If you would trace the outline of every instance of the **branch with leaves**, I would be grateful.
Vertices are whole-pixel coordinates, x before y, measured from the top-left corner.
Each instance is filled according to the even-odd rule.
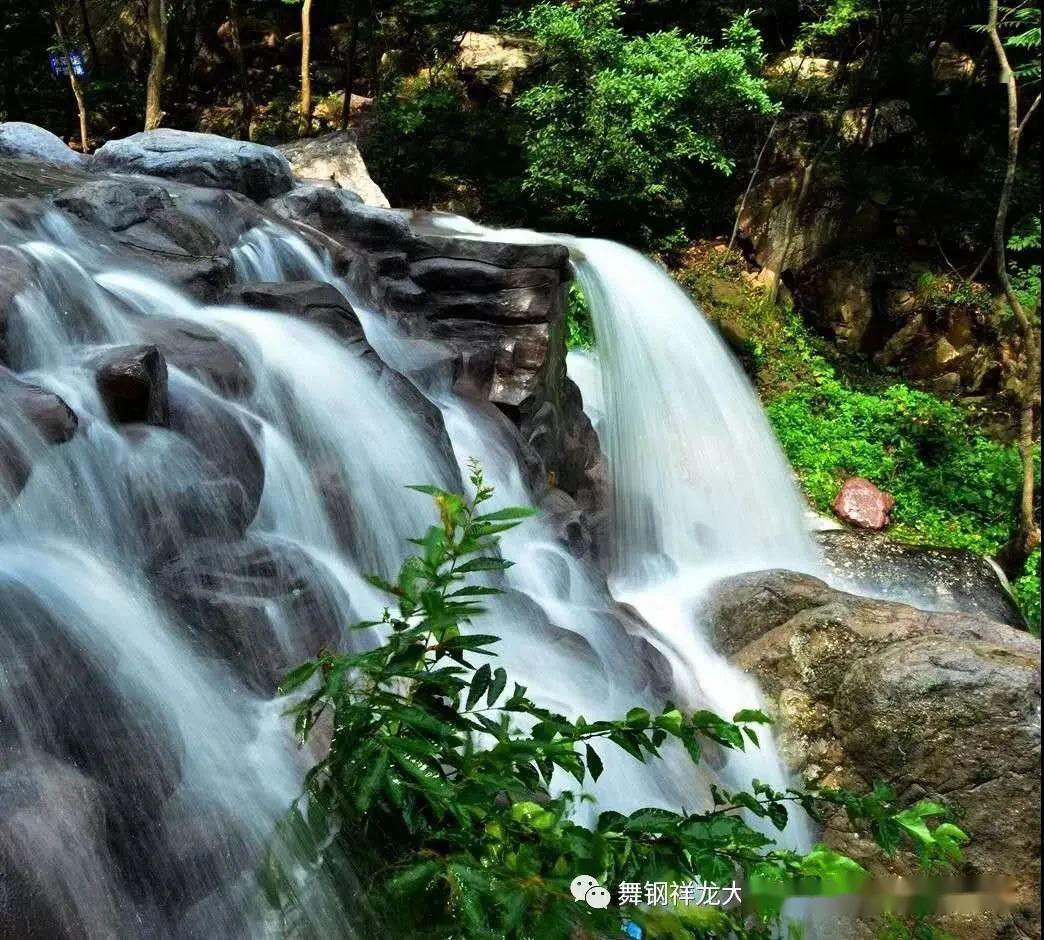
[[[742,710],[729,721],[705,709],[687,713],[668,703],[657,715],[640,706],[615,720],[572,719],[539,705],[500,667],[476,659],[494,656],[498,637],[462,629],[486,611],[483,602],[499,593],[497,587],[467,583],[469,576],[506,570],[512,563],[498,556],[497,537],[534,513],[522,507],[482,512],[493,493],[474,464],[472,500],[431,486],[410,487],[433,497],[440,521],[413,543],[419,552],[405,560],[395,580],[370,579],[395,600],[379,620],[355,624],[357,629],[382,631],[383,643],[363,653],[325,653],[292,671],[280,692],[299,696],[289,710],[303,743],[325,722],[333,730],[329,749],[307,775],[305,796],[290,810],[270,853],[264,876],[270,900],[288,919],[302,896],[301,879],[315,878],[335,859],[347,855],[386,935],[475,938],[605,936],[619,930],[623,912],[615,905],[603,910],[574,902],[568,887],[575,875],[588,874],[607,886],[636,881],[727,883],[742,878],[764,901],[757,916],[722,907],[626,908],[626,919],[655,928],[658,936],[768,938],[780,910],[779,887],[810,877],[827,891],[852,890],[867,874],[858,864],[821,845],[805,855],[779,848],[757,822],[783,830],[794,803],[815,815],[825,806],[844,809],[892,852],[906,839],[930,860],[958,859],[965,835],[944,820],[946,808],[926,802],[902,812],[884,787],[862,797],[842,791],[777,791],[755,780],[749,793],[712,789],[713,806],[696,813],[647,807],[627,815],[607,810],[589,828],[574,820],[576,802],[590,798],[562,787],[569,777],[581,787],[606,772],[598,748],[613,745],[643,763],[659,758],[668,742],[678,741],[696,765],[707,742],[735,751],[759,744],[757,728],[770,720],[758,710]]]

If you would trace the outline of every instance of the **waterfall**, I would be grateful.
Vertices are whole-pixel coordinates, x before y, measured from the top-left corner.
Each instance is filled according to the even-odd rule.
[[[342,628],[384,605],[363,575],[392,575],[413,537],[430,523],[430,504],[406,483],[458,487],[468,458],[480,458],[501,506],[530,502],[512,426],[496,408],[455,396],[439,364],[448,358],[436,342],[403,337],[299,237],[269,222],[247,233],[232,252],[239,280],[321,279],[349,298],[381,363],[316,326],[268,311],[202,305],[148,273],[117,268],[54,218],[27,234],[0,233],[27,262],[32,282],[18,297],[9,333],[9,360],[21,379],[61,396],[81,419],[78,434],[62,447],[43,447],[31,428],[0,414],[0,435],[32,455],[32,473],[0,520],[0,796],[25,810],[26,824],[2,829],[38,902],[38,935],[18,923],[23,936],[265,936],[271,928],[252,876],[278,816],[298,794],[308,755],[297,754],[268,690],[276,673],[328,645],[368,642]],[[568,553],[539,518],[505,535],[502,551],[517,564],[496,581],[505,591],[480,629],[501,635],[500,662],[535,698],[574,715],[605,717],[666,699],[728,712],[757,704],[757,687],[709,647],[697,619],[702,587],[722,573],[774,564],[809,568],[815,561],[796,491],[751,389],[708,325],[664,273],[629,250],[604,242],[568,241],[595,318],[598,353],[570,363],[607,450],[615,493],[617,547],[611,580]],[[764,750],[695,772],[679,752],[648,767],[607,749],[594,809],[700,805],[711,782],[743,787],[755,776],[779,786],[785,782],[770,740]],[[220,350],[220,363],[168,362],[171,427],[121,426],[107,413],[94,379],[98,358],[171,329]],[[351,936],[349,913],[316,903],[318,935]],[[49,846],[76,844],[63,861]]]

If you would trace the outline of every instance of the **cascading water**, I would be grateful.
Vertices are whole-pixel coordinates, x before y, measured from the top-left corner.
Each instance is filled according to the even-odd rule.
[[[6,234],[33,273],[9,332],[9,360],[24,379],[60,395],[80,417],[79,434],[61,449],[44,447],[31,427],[0,414],[0,431],[32,456],[32,474],[0,519],[0,598],[10,615],[0,625],[4,665],[0,687],[0,745],[28,806],[61,805],[53,820],[18,829],[18,853],[56,933],[79,931],[93,936],[261,936],[269,928],[251,876],[276,818],[297,794],[302,770],[275,708],[261,692],[273,678],[253,656],[270,646],[287,665],[344,636],[298,636],[318,610],[335,631],[383,603],[361,576],[394,571],[412,536],[429,524],[429,505],[402,487],[419,481],[458,487],[460,466],[479,457],[502,505],[530,502],[510,424],[496,409],[457,398],[438,364],[447,358],[433,342],[402,337],[297,236],[269,223],[246,234],[233,253],[239,280],[323,279],[346,292],[383,363],[413,378],[443,422],[449,444],[388,385],[401,379],[314,325],[241,307],[203,307],[146,273],[110,268],[57,217],[47,216],[28,237]],[[757,689],[708,647],[694,617],[703,584],[722,573],[774,564],[809,568],[816,559],[802,528],[801,504],[751,391],[702,318],[656,268],[620,246],[582,241],[569,243],[596,320],[600,354],[574,369],[607,448],[617,496],[618,547],[611,596],[602,577],[568,554],[539,519],[508,534],[503,553],[515,561],[488,627],[501,636],[501,662],[539,698],[575,715],[604,716],[666,698],[729,712],[757,703]],[[215,332],[253,382],[223,383],[170,365],[170,428],[115,424],[95,387],[95,364],[118,345],[148,342],[158,325],[174,323]],[[697,776],[677,754],[650,768],[607,750],[607,772],[594,789],[600,808],[697,805],[711,781],[744,786],[753,777],[784,783],[770,747]],[[332,902],[312,904],[318,935],[350,935],[349,916]],[[79,848],[62,861],[39,858],[43,845],[73,839]],[[282,595],[267,585],[292,562],[295,574]],[[227,613],[232,586],[246,594],[247,613]],[[615,600],[634,602],[648,623],[625,614]],[[187,557],[206,572],[184,583]],[[228,631],[220,650],[202,633]]]

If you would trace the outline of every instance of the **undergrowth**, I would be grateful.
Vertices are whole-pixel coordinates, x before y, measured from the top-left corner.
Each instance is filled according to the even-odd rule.
[[[993,440],[978,430],[959,405],[903,383],[885,381],[885,376],[862,376],[831,361],[824,343],[811,334],[793,309],[767,304],[762,287],[744,282],[737,255],[714,251],[689,260],[678,278],[713,319],[717,320],[752,370],[776,434],[814,509],[827,514],[845,478],[863,475],[896,498],[890,535],[908,542],[966,549],[993,556],[1011,535],[1021,483],[1021,467],[1017,446]],[[1013,592],[1032,628],[1040,634],[1039,550],[1013,585]]]

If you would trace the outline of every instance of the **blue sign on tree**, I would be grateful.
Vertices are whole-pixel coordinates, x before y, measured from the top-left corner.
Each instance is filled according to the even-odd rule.
[[[87,77],[88,71],[82,51],[73,49],[65,53],[59,52],[49,52],[49,67],[55,78],[67,77],[70,73],[78,79]]]

